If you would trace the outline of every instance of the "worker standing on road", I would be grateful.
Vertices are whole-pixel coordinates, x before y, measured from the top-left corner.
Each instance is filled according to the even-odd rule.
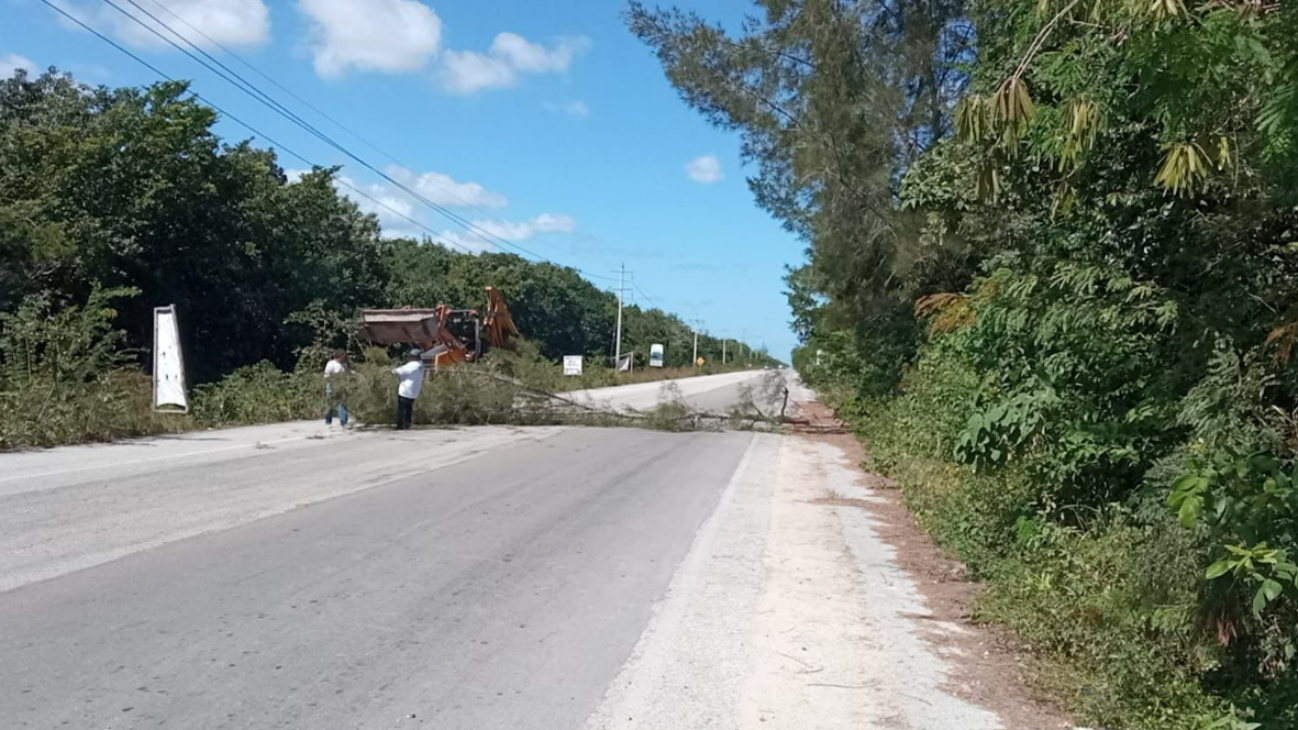
[[[325,382],[326,408],[325,421],[327,426],[331,425],[336,410],[343,428],[347,428],[349,415],[345,403],[345,394],[344,377],[347,372],[346,364],[347,354],[344,350],[338,350],[330,361],[326,364],[324,372]]]
[[[400,430],[409,429],[411,425],[413,408],[414,403],[422,388],[424,376],[424,368],[421,358],[422,352],[418,349],[412,349],[408,355],[408,361],[403,365],[393,370],[399,377],[397,415],[396,428]]]

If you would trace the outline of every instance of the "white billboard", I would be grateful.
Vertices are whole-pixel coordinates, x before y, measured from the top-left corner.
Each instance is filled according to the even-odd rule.
[[[572,356],[570,355],[563,358],[563,372],[565,376],[578,376],[582,375],[583,364],[583,360],[582,356]]]
[[[155,410],[178,410],[188,413],[188,404],[184,373],[184,365],[174,304],[154,309],[155,332],[153,354],[153,389]]]
[[[663,367],[664,351],[664,346],[661,344],[652,344],[650,349],[649,366],[652,367]]]

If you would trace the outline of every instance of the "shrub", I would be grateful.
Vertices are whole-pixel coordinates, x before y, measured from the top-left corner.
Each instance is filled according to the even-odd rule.
[[[325,407],[323,375],[312,368],[300,367],[291,373],[282,371],[269,362],[264,361],[254,365],[238,368],[220,381],[201,385],[194,389],[192,400],[192,414],[198,423],[209,427],[278,422],[321,417]]]
[[[1036,680],[1041,687],[1068,699],[1082,721],[1099,726],[1148,730],[1199,730],[1232,712],[1229,698],[1212,696],[1205,684],[1221,669],[1224,653],[1196,624],[1200,583],[1207,547],[1200,537],[1180,527],[1159,496],[1165,474],[1175,473],[1175,464],[1153,474],[1143,489],[1128,502],[1091,507],[1058,504],[1042,497],[1054,491],[1032,459],[1043,458],[1029,447],[994,466],[959,463],[956,458],[970,415],[981,409],[980,387],[957,336],[934,342],[903,378],[900,394],[890,399],[866,400],[837,393],[837,403],[866,445],[873,466],[894,478],[921,524],[944,546],[966,562],[971,576],[985,580],[989,586],[979,603],[978,616],[1011,626],[1038,657]]]
[[[113,328],[114,300],[135,295],[133,290],[93,288],[84,304],[56,304],[48,296],[30,297],[13,313],[0,315],[3,335],[0,339],[0,409],[0,450],[92,441],[183,429],[187,421],[183,416],[153,413],[150,378],[127,364],[132,354],[121,351],[122,334]]]

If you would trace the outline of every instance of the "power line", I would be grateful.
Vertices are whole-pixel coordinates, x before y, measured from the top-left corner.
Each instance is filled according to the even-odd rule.
[[[274,98],[176,30],[134,0],[125,0],[183,42],[239,81],[239,84],[200,60],[148,25],[110,0],[104,0],[107,4],[217,75],[333,147],[392,183],[412,197],[419,200],[487,242],[502,245],[543,260],[549,260],[544,256],[512,243],[441,207],[388,176],[346,149]],[[411,169],[383,149],[313,105],[236,53],[214,39],[173,11],[159,0],[148,1],[239,62],[339,128],[404,169]],[[432,180],[425,181],[488,219],[501,222],[489,213],[468,201],[451,189]],[[569,267],[585,275],[612,280],[576,267]],[[374,201],[405,219],[412,219],[387,205]],[[420,223],[421,228],[432,231]]]
[[[407,194],[488,243],[495,243],[541,260],[555,263],[546,257],[499,237],[428,199],[374,166],[325,134],[210,54],[133,0],[125,0],[159,25],[228,73],[222,73],[111,0],[104,0],[106,4],[232,85],[392,184]],[[348,133],[403,167],[401,162],[315,107],[186,21],[157,0],[150,0],[181,22]],[[333,181],[425,231],[436,241],[473,254],[472,249],[446,238],[430,227],[344,180],[335,177]],[[40,0],[45,5],[164,79],[175,81],[172,77],[49,0]],[[311,167],[320,166],[194,91],[190,90],[192,96]],[[610,280],[614,278],[592,273],[576,267],[566,267],[586,276]],[[466,203],[453,192],[435,184],[438,188]],[[485,215],[489,215],[474,206],[469,205]]]
[[[166,36],[111,0],[103,0],[106,4],[182,53],[251,97],[310,133],[407,194],[488,243],[495,243],[541,260],[550,259],[493,234],[450,210],[430,200],[378,168],[299,117],[252,84],[231,71],[242,83],[236,82]],[[132,0],[127,0],[168,31],[209,58],[208,54],[172,28]],[[220,61],[213,59],[214,63],[229,71]]]
[[[287,94],[337,127],[396,164],[402,164],[398,159],[312,104],[235,52],[211,37],[176,13],[159,0],[148,0],[153,4],[219,49],[245,66]]]
[[[633,277],[632,282],[633,288],[638,292],[654,307],[665,312],[665,310],[651,297],[640,288]]]
[[[40,1],[68,19],[166,80],[175,82],[175,79],[74,16],[53,4],[48,0]],[[272,144],[302,162],[313,167],[320,167],[304,156],[260,131],[249,123],[230,113],[201,95],[192,91],[188,92],[195,98]],[[436,232],[432,229],[395,209],[378,199],[371,196],[345,181],[335,178],[335,182],[348,188],[399,216],[437,236]],[[471,249],[447,240],[446,245],[453,245],[468,253],[472,253]]]
[[[159,0],[149,0],[150,3],[160,8],[173,18],[278,88],[303,105],[365,145],[397,165],[410,170],[404,163],[360,134],[312,104],[235,52],[214,39],[173,11]],[[467,200],[450,188],[430,180],[429,184],[435,187],[487,218],[496,219],[493,215]],[[167,28],[205,56],[248,84],[252,85],[220,62],[186,39],[172,29]],[[133,0],[127,0],[132,5],[138,8],[160,24],[159,20]]]

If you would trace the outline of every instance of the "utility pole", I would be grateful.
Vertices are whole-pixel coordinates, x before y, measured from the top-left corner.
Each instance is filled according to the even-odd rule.
[[[723,365],[727,362],[727,349],[728,339],[723,338],[723,357],[722,361]]]
[[[701,322],[697,317],[693,321],[693,355],[692,362],[697,369],[698,365],[698,333]]]
[[[741,352],[741,358],[744,354],[746,349],[746,328],[741,331],[741,338],[740,342]]]
[[[622,316],[625,267],[624,262],[620,268],[620,273],[618,295],[618,307],[615,340],[615,354],[614,367],[616,373],[620,368],[620,352],[621,336]]]

